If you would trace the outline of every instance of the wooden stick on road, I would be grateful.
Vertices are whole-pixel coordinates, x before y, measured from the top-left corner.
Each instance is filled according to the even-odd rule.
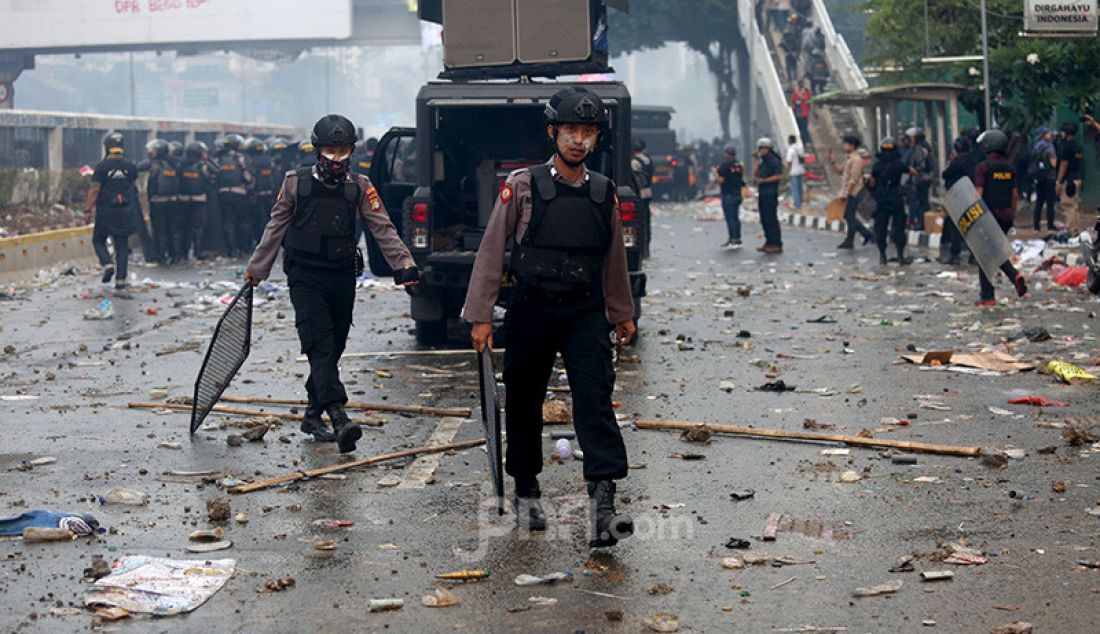
[[[352,410],[418,414],[447,417],[469,418],[471,414],[470,408],[448,408],[383,404],[361,403],[350,402],[345,405],[345,409]],[[303,399],[290,399],[232,396],[223,396],[219,398],[219,402],[246,404],[303,405],[308,405],[307,401]]]
[[[303,418],[299,415],[249,410],[216,405],[211,408],[211,412],[235,415],[258,417],[272,417],[282,420],[299,421]],[[165,403],[132,402],[127,404],[129,408],[156,409],[161,408],[184,411],[192,411],[192,405]],[[362,426],[380,427],[384,425],[384,421],[363,419],[352,421]]]
[[[231,493],[238,494],[251,492],[304,479],[357,468],[397,459],[475,447],[485,443],[484,438],[470,440],[447,444],[423,447],[375,456],[355,461],[335,464],[319,468],[293,472],[273,478],[253,483],[235,486],[227,490]]]
[[[982,450],[978,447],[952,446],[909,441],[870,438],[848,435],[805,432],[795,432],[746,427],[722,424],[644,419],[636,421],[638,428],[658,430],[685,430],[701,428],[717,433],[791,440],[801,440],[843,443],[856,446],[903,449],[908,451],[968,457],[978,457]]]

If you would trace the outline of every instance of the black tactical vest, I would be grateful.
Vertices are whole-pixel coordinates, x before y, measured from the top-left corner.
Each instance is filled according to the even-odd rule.
[[[269,194],[273,192],[276,186],[274,165],[270,157],[264,156],[259,156],[254,158],[251,164],[251,169],[253,177],[253,189],[258,194]]]
[[[991,210],[996,209],[1007,209],[1012,207],[1012,195],[1016,185],[1014,170],[1010,163],[1002,161],[995,161],[991,159],[987,161],[988,170],[986,174],[985,183],[983,190],[983,199]]]
[[[179,194],[187,196],[200,196],[205,194],[207,190],[206,176],[203,169],[203,161],[196,161],[183,167],[180,171],[179,176]]]
[[[155,180],[155,185],[152,195],[157,196],[175,196],[180,193],[180,182],[178,170],[175,165],[165,160],[158,161],[158,171]]]
[[[361,192],[358,182],[350,182],[338,187],[327,187],[313,178],[311,167],[297,169],[296,206],[283,242],[285,258],[284,265],[297,264],[330,269],[354,268],[356,248],[355,239],[356,215],[358,211]]]
[[[545,295],[580,296],[593,294],[602,289],[604,266],[612,235],[611,221],[614,199],[611,180],[602,175],[589,171],[589,180],[581,187],[575,188],[554,180],[547,164],[530,168],[532,176],[532,210],[530,222],[520,243],[512,247],[511,274],[521,288]]]
[[[134,200],[134,182],[137,176],[136,166],[124,159],[105,158],[103,162],[106,166],[106,180],[102,184],[96,202],[97,206],[101,209],[114,208],[127,208]]]
[[[244,175],[240,164],[239,155],[234,152],[226,152],[217,158],[218,174],[217,184],[219,188],[244,187]]]

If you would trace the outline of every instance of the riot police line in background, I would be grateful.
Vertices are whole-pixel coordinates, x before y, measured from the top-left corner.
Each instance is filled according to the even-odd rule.
[[[250,252],[259,242],[286,172],[315,163],[315,150],[309,140],[290,141],[282,137],[272,137],[266,140],[232,134],[215,140],[214,150],[199,140],[186,144],[157,138],[145,145],[147,157],[135,166],[139,172],[147,172],[145,195],[148,202],[150,239],[143,243],[146,261],[169,265],[218,256],[240,256]],[[135,214],[140,218],[140,207],[135,206]],[[105,138],[115,139],[110,133]]]

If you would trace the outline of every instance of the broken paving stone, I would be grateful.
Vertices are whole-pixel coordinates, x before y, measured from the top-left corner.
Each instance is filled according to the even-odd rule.
[[[736,388],[736,384],[730,381],[723,380],[719,382],[719,389],[727,393],[731,393]]]
[[[434,594],[423,596],[421,600],[422,605],[429,607],[440,608],[453,606],[459,604],[459,598],[455,594],[444,588],[436,588]]]
[[[247,524],[248,520],[247,514],[243,512],[240,512],[235,515],[234,520],[239,524]]]
[[[755,497],[755,491],[752,489],[744,489],[740,490],[737,490],[730,493],[731,499],[735,501],[741,501],[749,499]]]
[[[745,562],[741,559],[734,557],[726,557],[721,560],[721,564],[724,568],[731,569],[742,569],[746,567]]]
[[[1059,494],[1064,494],[1066,491],[1066,484],[1064,480],[1052,481],[1052,491]]]
[[[621,610],[611,610],[604,613],[606,619],[610,622],[619,622],[623,621],[624,617],[624,612]]]
[[[543,406],[543,419],[545,423],[567,424],[572,423],[572,413],[569,407],[566,403],[556,400],[547,400]]]
[[[137,506],[142,506],[147,504],[149,500],[148,494],[138,491],[120,488],[116,488],[108,491],[101,499],[101,504],[112,505]]]
[[[83,574],[84,578],[93,580],[97,580],[110,575],[112,571],[110,564],[99,555],[93,555],[90,567],[84,569]]]
[[[205,543],[201,543],[191,544],[187,546],[186,551],[194,553],[205,553],[225,550],[232,547],[232,542],[227,540]]]
[[[265,590],[269,592],[280,592],[295,587],[296,583],[294,578],[287,577],[281,579],[269,580],[265,582]]]
[[[915,556],[911,554],[907,554],[897,559],[894,564],[889,570],[889,572],[896,573],[913,572],[914,568],[912,563],[915,558]]]
[[[862,480],[862,475],[858,472],[853,470],[849,470],[842,473],[839,478],[840,482],[845,483],[853,483]]]
[[[983,448],[980,455],[982,464],[986,466],[997,468],[1001,468],[1007,465],[1008,459],[1008,455],[1003,451],[997,449],[987,448]]]
[[[244,439],[251,442],[257,442],[262,440],[270,428],[267,424],[260,424],[262,425],[255,426],[247,430],[243,435]]]
[[[385,476],[377,481],[377,486],[381,488],[392,488],[397,486],[401,483],[402,479],[399,475],[392,473]]]
[[[711,442],[714,433],[704,427],[697,427],[695,428],[684,430],[681,434],[681,439],[687,442],[691,442],[703,444],[707,444]]]
[[[241,435],[230,434],[226,440],[226,444],[231,447],[238,447],[244,444],[244,439]]]
[[[647,593],[651,595],[665,595],[673,592],[674,588],[668,584],[662,583],[656,583],[646,588]]]
[[[216,497],[211,497],[206,499],[206,506],[209,520],[214,522],[227,521],[231,516],[231,505],[228,498]]]
[[[1062,437],[1069,445],[1077,447],[1093,443],[1100,440],[1100,436],[1093,435],[1082,427],[1076,426],[1071,426],[1063,431]]]
[[[211,542],[221,540],[224,536],[224,529],[219,527],[211,530],[196,530],[189,534],[189,540],[197,542]]]
[[[903,585],[903,581],[898,579],[874,586],[856,588],[853,592],[854,597],[870,597],[896,593],[900,590]]]
[[[651,616],[644,619],[642,623],[648,628],[653,631],[666,633],[678,631],[678,617],[675,613],[665,612],[656,612]]]
[[[1033,626],[1030,622],[1015,621],[1011,623],[999,625],[994,627],[990,630],[990,634],[1027,634],[1033,631]]]

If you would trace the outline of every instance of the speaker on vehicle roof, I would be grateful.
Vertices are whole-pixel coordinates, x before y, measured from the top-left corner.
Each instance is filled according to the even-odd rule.
[[[444,61],[447,68],[464,68],[513,64],[516,58],[515,41],[515,0],[443,0],[442,15],[445,27],[444,36]]]
[[[589,0],[517,0],[516,6],[517,42],[517,59],[523,63],[545,63],[588,60],[591,55],[593,34],[591,22],[592,6]]]

